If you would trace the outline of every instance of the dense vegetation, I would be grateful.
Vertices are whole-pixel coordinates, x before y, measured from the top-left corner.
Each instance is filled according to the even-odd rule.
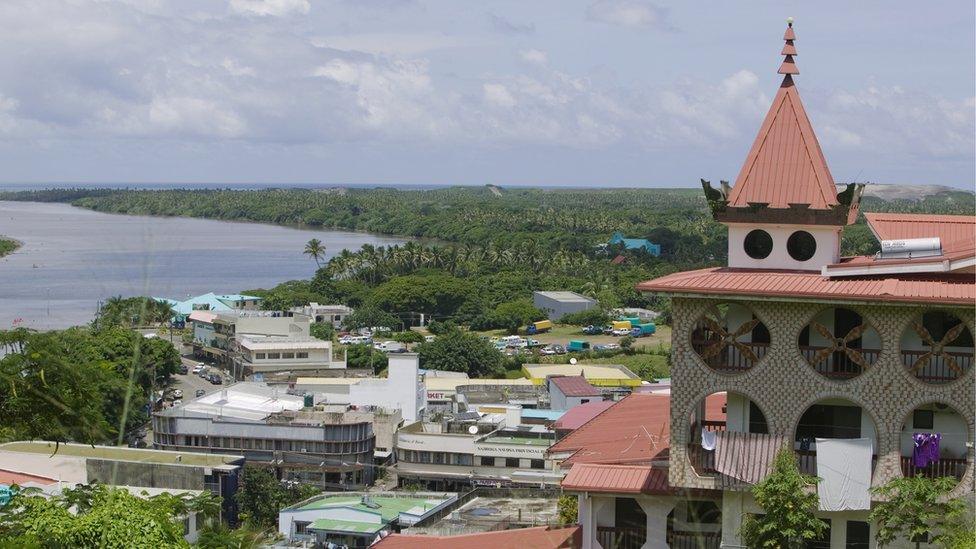
[[[20,247],[20,243],[14,240],[4,238],[0,237],[0,258],[14,251]]]
[[[312,486],[298,483],[278,481],[271,469],[252,466],[246,466],[243,470],[243,474],[240,489],[237,494],[240,518],[247,525],[263,530],[275,530],[278,523],[279,512],[282,508],[298,503],[316,494],[320,491]]]
[[[0,408],[0,441],[38,439],[60,442],[115,443],[148,421],[148,406],[152,389],[161,387],[178,368],[181,359],[171,343],[158,338],[147,338],[123,325],[112,323],[100,316],[87,326],[58,331],[36,332],[22,328],[0,332]]]

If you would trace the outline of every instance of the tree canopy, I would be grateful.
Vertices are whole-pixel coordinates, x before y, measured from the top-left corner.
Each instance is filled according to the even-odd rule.
[[[503,357],[491,343],[477,335],[454,329],[437,337],[434,341],[418,345],[416,349],[424,368],[429,369],[465,372],[471,377],[489,377],[503,374]]]

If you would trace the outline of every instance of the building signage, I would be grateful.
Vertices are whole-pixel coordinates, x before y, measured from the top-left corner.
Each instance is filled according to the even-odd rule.
[[[497,457],[505,457],[535,459],[543,459],[546,447],[532,447],[508,445],[486,445],[480,444],[475,447],[476,456]]]

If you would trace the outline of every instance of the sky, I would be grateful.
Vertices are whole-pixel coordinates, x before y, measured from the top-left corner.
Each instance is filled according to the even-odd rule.
[[[785,19],[795,17],[797,85],[837,182],[936,184],[972,189],[976,180],[976,9],[972,0],[925,3],[901,1],[666,2],[662,0],[187,0],[3,0],[0,9],[0,183],[48,185],[55,183],[482,184],[653,187],[697,186],[699,178],[734,181],[778,85]]]

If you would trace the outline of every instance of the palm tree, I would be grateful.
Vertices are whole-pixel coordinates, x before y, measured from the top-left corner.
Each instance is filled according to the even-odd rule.
[[[317,267],[321,267],[321,260],[324,256],[326,251],[325,247],[319,239],[313,238],[307,242],[303,253],[315,260]]]

